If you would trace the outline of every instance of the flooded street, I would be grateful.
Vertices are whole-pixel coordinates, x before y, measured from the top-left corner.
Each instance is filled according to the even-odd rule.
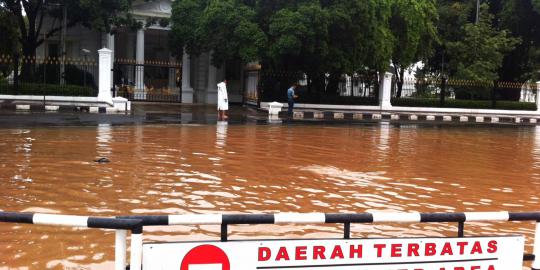
[[[534,127],[436,126],[374,124],[356,125],[218,125],[147,125],[49,128],[45,127],[0,129],[0,210],[89,215],[98,216],[200,213],[348,212],[385,211],[450,212],[473,211],[537,211],[540,198],[540,129]],[[0,269],[111,269],[114,257],[114,231],[71,229],[25,225],[0,224]],[[294,226],[260,225],[254,226],[230,226],[230,239],[260,238],[325,237],[339,238],[342,233],[342,226]],[[352,224],[352,237],[411,236],[456,236],[456,224],[413,224],[357,225]],[[219,239],[219,226],[181,226],[177,227],[158,227],[145,229],[144,241]],[[534,226],[530,223],[476,223],[465,227],[467,235],[526,234],[529,249]],[[107,157],[112,163],[99,164],[92,161],[100,157]]]

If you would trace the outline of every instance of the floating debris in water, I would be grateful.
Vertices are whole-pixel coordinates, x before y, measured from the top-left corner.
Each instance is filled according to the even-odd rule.
[[[101,158],[94,160],[94,162],[99,163],[110,163],[111,161],[109,159],[105,158]]]

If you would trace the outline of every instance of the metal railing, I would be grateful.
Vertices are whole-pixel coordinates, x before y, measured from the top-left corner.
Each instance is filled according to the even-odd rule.
[[[127,238],[127,230],[131,231],[131,249],[130,260],[131,270],[140,270],[142,263],[142,220],[134,219],[108,218],[81,216],[48,214],[30,213],[0,212],[0,222],[17,223],[54,226],[75,227],[82,228],[115,229],[115,270],[125,270],[126,266],[126,254],[127,248],[126,244]]]
[[[525,221],[535,221],[536,225],[533,250],[533,254],[524,254],[523,261],[532,261],[532,270],[540,270],[540,212],[477,212],[455,213],[395,213],[381,212],[350,214],[298,213],[260,214],[204,214],[182,215],[132,216],[122,216],[111,218],[25,213],[0,212],[0,222],[23,223],[41,225],[47,225],[112,229],[116,229],[115,248],[115,270],[125,269],[126,263],[126,240],[127,230],[131,230],[131,245],[130,270],[140,270],[142,266],[142,233],[145,226],[205,225],[221,225],[221,242],[228,242],[228,225],[284,224],[343,224],[343,239],[350,239],[351,231],[351,224],[356,223],[376,224],[381,223],[457,223],[457,237],[465,237],[465,226],[466,222]]]
[[[509,109],[536,110],[536,96],[540,85],[533,82],[480,81],[440,78],[406,78],[401,81],[399,81],[394,78],[392,82],[392,105],[396,106],[417,107],[441,107],[464,108],[493,109]]]
[[[77,96],[92,97],[97,96],[98,65],[96,61],[92,59],[82,58],[68,58],[64,59],[53,57],[17,56],[0,55],[0,94],[19,95],[60,96]]]
[[[163,102],[181,102],[180,86],[181,84],[181,67],[180,63],[172,61],[156,61],[146,60],[140,63],[132,59],[116,59],[114,63],[114,82],[113,93],[117,96],[125,97],[129,100],[134,101]]]

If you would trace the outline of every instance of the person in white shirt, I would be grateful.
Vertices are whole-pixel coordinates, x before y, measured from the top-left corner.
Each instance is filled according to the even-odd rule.
[[[217,103],[218,116],[218,120],[225,120],[229,117],[226,115],[226,111],[227,113],[229,107],[228,102],[228,96],[226,84],[227,84],[227,80],[225,80],[217,85],[218,89],[217,98],[218,98]]]

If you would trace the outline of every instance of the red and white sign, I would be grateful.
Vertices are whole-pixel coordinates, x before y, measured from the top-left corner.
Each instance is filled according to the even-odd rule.
[[[521,270],[523,262],[524,240],[522,236],[508,237],[442,238],[367,239],[349,240],[305,240],[222,242],[145,244],[143,248],[143,269],[164,270],[272,270],[286,269],[313,270],[318,269],[363,270]]]

